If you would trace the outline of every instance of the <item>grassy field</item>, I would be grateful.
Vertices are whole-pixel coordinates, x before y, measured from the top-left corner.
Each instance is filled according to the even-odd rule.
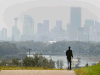
[[[77,68],[79,69],[74,69],[74,70],[76,73],[76,75],[100,75],[100,62],[96,65],[91,66],[80,68],[81,69]]]
[[[100,75],[100,62],[96,65],[90,66],[76,69],[73,70],[76,72],[76,75]],[[64,69],[58,69],[52,68],[48,68],[38,67],[40,68],[34,67],[17,67],[15,66],[11,67],[5,66],[7,67],[3,66],[0,66],[0,70],[66,70]]]
[[[5,66],[0,66],[0,71],[3,70],[66,70],[64,69],[58,69],[52,68],[48,68],[38,67],[40,68],[36,67],[21,67],[11,66],[13,67]]]

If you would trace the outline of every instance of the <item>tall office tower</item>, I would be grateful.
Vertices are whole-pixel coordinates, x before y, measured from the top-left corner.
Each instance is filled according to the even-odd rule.
[[[84,29],[85,27],[84,33],[85,31],[88,35],[88,41],[92,41],[94,37],[93,35],[92,37],[92,26],[94,26],[94,21],[91,19],[87,19],[86,21],[85,19]]]
[[[53,41],[53,29],[51,29],[49,41]]]
[[[81,27],[81,7],[71,7],[70,18],[70,25],[71,23],[70,28],[70,40],[72,41],[77,40],[77,31],[78,27]]]
[[[90,27],[94,25],[94,21],[90,19],[89,19],[85,20],[84,28],[85,27]]]
[[[1,31],[1,34],[0,39],[3,40],[7,40],[7,28],[3,28]]]
[[[29,40],[34,40],[34,22],[31,16],[27,15],[24,15],[24,22],[23,29],[23,33],[21,37],[22,41]]]
[[[91,33],[90,31],[91,36],[90,34],[91,41],[100,41],[100,23],[96,21],[95,20],[95,25],[91,26]]]
[[[78,41],[84,41],[83,38],[84,28],[82,27],[78,27],[78,32],[77,33],[78,37],[77,35]]]
[[[45,40],[45,43],[49,38],[49,20],[44,20],[43,27],[43,31],[41,35],[42,41],[44,41]],[[45,38],[45,37],[46,37],[47,38]],[[43,40],[43,39],[44,39],[44,40]]]
[[[67,37],[70,37],[70,24],[68,22],[67,27]]]
[[[62,21],[56,21],[56,26],[55,31],[58,32],[58,36],[61,36],[62,28]]]
[[[43,29],[46,31],[44,32],[49,32],[49,20],[44,20]]]
[[[85,31],[83,34],[83,41],[90,41],[88,39],[88,35]]]
[[[39,34],[34,35],[38,38],[35,38],[39,41],[42,41],[42,38],[41,37],[43,33],[44,29],[43,28],[43,24],[42,23],[38,23],[37,32]]]
[[[17,26],[17,22],[18,18],[14,18],[15,22],[15,26],[12,27],[12,41],[20,41],[20,31]]]
[[[56,26],[60,28],[62,28],[62,21],[58,20],[60,21],[56,21]]]
[[[59,41],[61,39],[58,37],[62,37],[62,33],[61,35],[62,31],[62,21],[56,21],[56,25],[53,30],[53,38],[55,41]]]
[[[43,33],[43,24],[39,23],[38,24],[38,31],[37,29],[38,33],[39,34]]]

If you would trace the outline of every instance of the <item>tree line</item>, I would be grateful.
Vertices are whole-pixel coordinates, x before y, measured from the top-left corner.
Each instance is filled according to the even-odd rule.
[[[20,59],[16,57],[11,58],[13,59],[7,60],[9,59],[4,60],[4,59],[0,62],[0,66],[18,66],[23,67],[21,66],[28,67],[37,67],[50,68],[55,68],[55,62],[51,59],[49,60],[42,56],[42,54],[37,54],[33,55],[35,57],[29,57],[25,56],[21,62],[20,61],[19,63]]]

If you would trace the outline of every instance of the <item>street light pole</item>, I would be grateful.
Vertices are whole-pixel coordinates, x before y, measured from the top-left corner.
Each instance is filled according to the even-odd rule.
[[[22,65],[22,50],[21,52],[21,67]]]

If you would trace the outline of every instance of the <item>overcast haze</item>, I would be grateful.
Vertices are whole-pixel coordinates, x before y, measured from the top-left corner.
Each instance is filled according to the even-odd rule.
[[[21,30],[21,35],[22,33],[23,20],[23,16],[24,14],[29,15],[31,15],[34,21],[35,28],[34,28],[35,30],[35,34],[37,31],[37,23],[43,23],[43,20],[49,20],[50,26],[49,25],[50,29],[48,30],[51,30],[56,24],[56,20],[62,20],[63,24],[63,29],[66,29],[66,26],[69,22],[70,24],[70,7],[82,7],[82,28],[84,24],[84,20],[87,19],[91,19],[95,20],[99,22],[100,18],[100,0],[0,0],[0,27],[1,25],[0,30],[4,27],[8,28],[8,37],[10,37],[11,36],[12,26],[16,25],[15,24],[15,23],[14,19],[16,15],[19,19],[17,25],[20,30]]]

